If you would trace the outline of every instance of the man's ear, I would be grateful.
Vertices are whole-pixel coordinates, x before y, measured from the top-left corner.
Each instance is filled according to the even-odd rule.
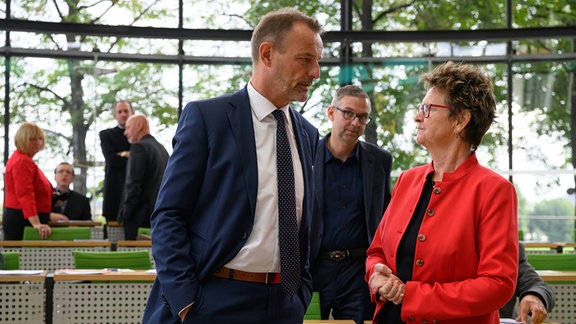
[[[260,45],[259,50],[260,60],[265,66],[269,67],[271,66],[273,47],[272,43],[268,42],[264,42]]]

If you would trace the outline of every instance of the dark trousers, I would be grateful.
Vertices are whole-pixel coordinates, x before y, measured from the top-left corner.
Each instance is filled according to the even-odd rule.
[[[362,323],[366,320],[372,320],[375,309],[375,304],[370,301],[370,296],[368,284],[364,281],[365,269],[364,258],[360,257],[339,261],[335,261],[324,259],[317,260],[313,270],[313,290],[319,292],[320,296],[321,315],[322,319],[329,319],[331,312],[334,319],[341,320],[346,319],[353,320],[357,323]]]
[[[4,240],[23,240],[24,228],[26,226],[32,226],[30,222],[26,219],[24,217],[22,210],[18,209],[14,209],[5,207],[4,209],[2,223],[3,228]],[[49,220],[50,214],[48,213],[39,213],[39,218],[41,223],[47,224]]]
[[[210,276],[202,283],[200,297],[188,314],[184,323],[205,323],[238,324],[242,323],[251,324],[266,324],[270,323],[279,324],[293,324],[302,323],[305,311],[305,306],[298,295],[290,297],[282,292],[279,284],[267,284],[246,282],[214,277]]]

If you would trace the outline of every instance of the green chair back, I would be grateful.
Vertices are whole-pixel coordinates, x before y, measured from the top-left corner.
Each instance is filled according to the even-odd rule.
[[[106,251],[102,252],[88,251],[73,251],[75,265],[75,269],[96,269],[113,268],[139,270],[147,270],[152,269],[149,252],[146,250],[137,250],[133,251]]]
[[[151,228],[147,228],[142,227],[138,228],[138,233],[137,231],[138,236],[143,234],[144,235],[149,235],[147,236],[151,235]]]
[[[312,298],[309,306],[305,314],[304,319],[307,320],[320,320],[321,318],[320,303],[320,299],[319,292],[313,292]]]
[[[529,263],[537,270],[545,270],[568,271],[576,271],[576,254],[532,254],[528,253],[526,256]]]
[[[56,241],[62,241],[85,240],[91,240],[91,231],[90,227],[51,227],[51,235],[45,240]],[[40,236],[37,229],[27,226],[24,230],[23,240],[43,240]]]
[[[1,254],[3,258],[4,263],[1,265],[1,269],[4,270],[18,270],[20,269],[19,264],[19,253],[17,252],[2,252]]]

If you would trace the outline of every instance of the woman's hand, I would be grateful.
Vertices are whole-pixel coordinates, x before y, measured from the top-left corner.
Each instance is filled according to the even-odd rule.
[[[41,238],[44,239],[48,238],[51,234],[51,227],[45,224],[35,224],[32,226],[37,229]]]
[[[381,301],[390,301],[397,305],[403,302],[405,288],[405,284],[396,276],[392,272],[390,268],[383,264],[375,264],[374,272],[369,280],[369,286],[371,291],[378,296]]]

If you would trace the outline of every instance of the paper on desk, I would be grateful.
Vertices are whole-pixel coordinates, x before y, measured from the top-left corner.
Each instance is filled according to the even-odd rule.
[[[0,275],[38,275],[44,272],[42,271],[44,270],[0,270]]]
[[[509,318],[500,318],[500,324],[522,324],[522,322],[518,322],[513,319]]]
[[[63,269],[58,272],[61,274],[104,274],[112,272],[111,270],[103,269]]]

